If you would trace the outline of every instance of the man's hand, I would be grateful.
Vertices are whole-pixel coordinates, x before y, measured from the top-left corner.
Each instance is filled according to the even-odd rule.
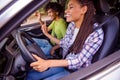
[[[48,27],[46,26],[46,22],[44,22],[44,23],[41,27],[41,29],[45,35],[49,34],[48,31]]]

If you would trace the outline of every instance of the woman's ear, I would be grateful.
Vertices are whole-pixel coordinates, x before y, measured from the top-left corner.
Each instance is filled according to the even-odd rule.
[[[85,14],[87,11],[88,7],[87,6],[83,6],[81,10],[82,10],[82,14]]]

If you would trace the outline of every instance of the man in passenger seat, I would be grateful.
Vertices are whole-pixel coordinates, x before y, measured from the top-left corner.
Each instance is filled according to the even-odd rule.
[[[57,38],[58,39],[62,39],[64,36],[66,32],[67,24],[65,20],[61,17],[61,13],[63,12],[63,7],[59,4],[55,2],[51,2],[47,4],[45,8],[45,9],[47,13],[49,17],[50,15],[51,20],[53,20],[51,24],[48,26],[47,31],[51,31],[51,35]],[[46,55],[46,56],[50,57],[50,52],[52,56],[53,55],[55,51],[55,50],[59,48],[59,45],[56,45],[54,41],[50,40],[51,43],[50,43],[46,40],[45,39],[41,39],[33,38],[38,44]],[[36,15],[39,17],[39,20],[41,27],[44,23],[41,19],[41,15],[39,14]]]

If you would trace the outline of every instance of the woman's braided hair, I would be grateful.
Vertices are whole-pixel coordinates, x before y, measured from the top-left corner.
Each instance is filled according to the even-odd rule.
[[[86,39],[87,38],[89,34],[93,32],[93,22],[92,21],[94,16],[95,10],[93,3],[91,0],[77,0],[81,6],[87,6],[88,10],[87,8],[87,11],[85,15],[82,23],[79,31],[73,44],[69,49],[68,51],[68,55],[71,51],[72,52],[76,54],[82,50],[80,49],[82,49]]]

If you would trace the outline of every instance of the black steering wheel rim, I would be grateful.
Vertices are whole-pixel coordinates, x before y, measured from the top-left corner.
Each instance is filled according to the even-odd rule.
[[[37,44],[28,34],[23,31],[18,31],[16,35],[16,40],[18,44],[18,45],[20,48],[22,52],[22,54],[21,52],[22,56],[25,60],[26,61],[31,63],[32,62],[36,61],[36,59],[31,55],[34,54],[35,54],[44,59],[47,59],[45,55],[42,51],[41,49]],[[25,38],[26,39],[31,42],[31,45],[33,46],[30,47],[25,44],[25,40],[26,42]],[[28,49],[31,48],[33,49]],[[30,51],[31,50],[33,51]]]

